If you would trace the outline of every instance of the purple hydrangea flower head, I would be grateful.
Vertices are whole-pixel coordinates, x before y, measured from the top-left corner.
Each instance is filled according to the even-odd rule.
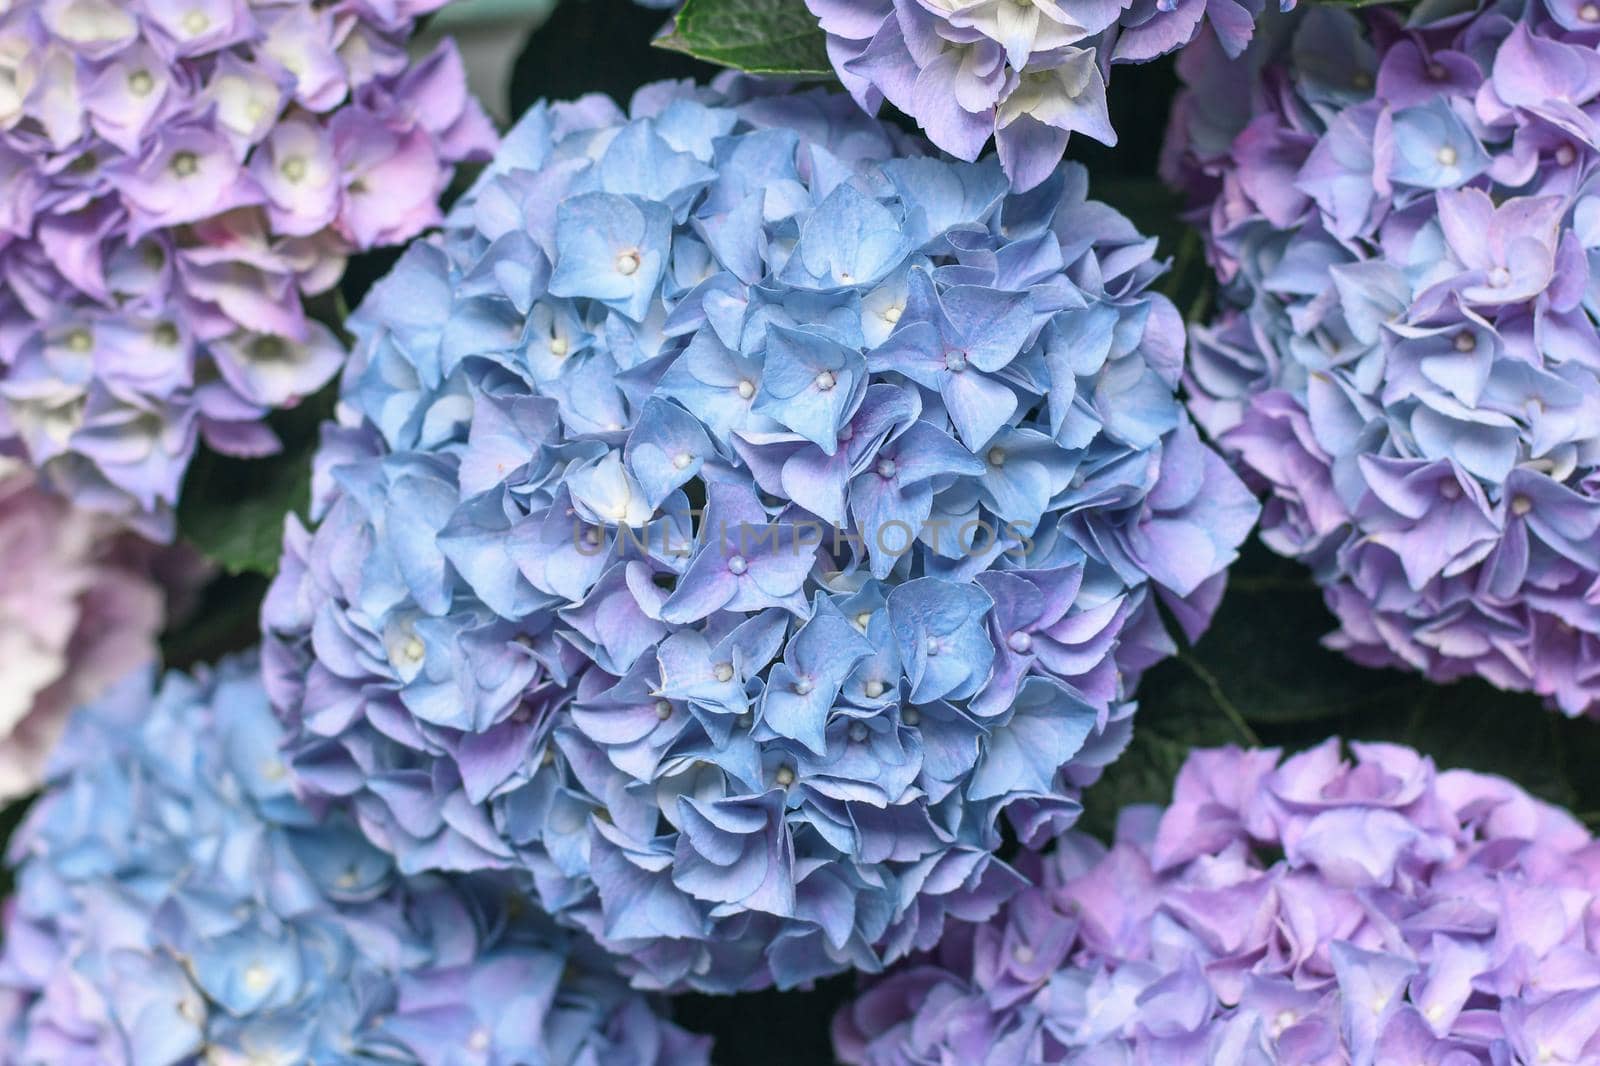
[[[578,1066],[673,1066],[708,1062],[708,1042],[673,1027],[609,968],[600,952],[527,910],[519,896],[495,878],[405,877],[340,814],[322,818],[298,802],[277,748],[282,733],[269,708],[253,656],[191,675],[172,674],[153,688],[154,670],[137,670],[102,699],[76,711],[53,761],[49,785],[11,844],[19,888],[8,904],[0,969],[0,1059],[17,1063],[177,1066],[184,1063],[472,1064],[545,1063]]]
[[[17,440],[49,485],[88,509],[109,512],[158,539],[168,539],[183,474],[199,442],[230,455],[255,456],[279,446],[263,417],[322,387],[342,364],[346,352],[333,333],[307,316],[301,301],[331,289],[351,253],[407,240],[437,221],[437,200],[458,161],[489,155],[495,130],[466,91],[461,59],[450,44],[413,64],[404,46],[416,21],[444,0],[241,3],[236,0],[20,0],[0,15],[0,282],[0,438]]]
[[[1600,712],[1600,352],[1591,266],[1600,242],[1595,143],[1585,111],[1600,92],[1600,56],[1586,16],[1540,2],[1516,10],[1434,20],[1321,8],[1270,22],[1237,63],[1205,37],[1179,61],[1191,88],[1179,102],[1167,151],[1168,174],[1192,194],[1223,288],[1219,320],[1195,334],[1189,381],[1195,415],[1267,495],[1262,537],[1276,551],[1308,562],[1341,626],[1328,641],[1366,665],[1410,667],[1441,681],[1476,674],[1503,688],[1536,692],[1568,714]]]
[[[1348,763],[1335,740],[1284,760],[1273,750],[1205,749],[1189,755],[1168,808],[1131,807],[1122,812],[1111,849],[1078,832],[1063,835],[1049,854],[1028,857],[1037,884],[1013,898],[991,922],[952,929],[934,952],[918,956],[869,987],[834,1019],[835,1046],[848,1066],[1201,1063],[1486,1066],[1513,1063],[1589,1063],[1600,1057],[1600,961],[1592,926],[1600,893],[1600,848],[1577,820],[1500,778],[1460,770],[1437,772],[1430,759],[1402,746],[1355,743]]]
[[[1184,46],[1206,19],[1232,56],[1249,42],[1264,0],[805,0],[826,33],[829,56],[837,76],[861,106],[873,113],[886,101],[913,118],[939,148],[965,160],[976,160],[992,138],[1005,172],[1020,192],[1042,183],[1058,165],[1073,132],[1113,145],[1117,143],[1105,100],[1111,64],[1145,62]]]
[[[1125,743],[1138,673],[1171,648],[1155,611],[1158,591],[1200,628],[1257,510],[1247,489],[1199,439],[1176,400],[1184,328],[1169,301],[1151,292],[1153,243],[1085,193],[1084,171],[1070,167],[1028,195],[1013,191],[998,166],[932,159],[836,94],[775,95],[733,78],[710,90],[663,82],[640,91],[627,114],[599,96],[532,110],[438,238],[414,245],[353,319],[361,341],[345,376],[344,425],[328,431],[317,474],[316,532],[290,524],[283,568],[264,609],[268,683],[306,789],[350,804],[364,830],[406,869],[512,870],[551,912],[595,935],[647,986],[733,990],[864,968],[936,940],[948,917],[983,917],[1021,881],[995,854],[1003,810],[1035,829],[1076,817],[1076,793]]]

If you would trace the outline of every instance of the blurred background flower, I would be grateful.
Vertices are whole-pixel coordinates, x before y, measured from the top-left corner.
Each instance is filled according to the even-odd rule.
[[[12,862],[20,863],[17,896],[8,905],[0,967],[0,1025],[8,1061],[166,1066],[182,1063],[567,1063],[600,1066],[674,1066],[707,1062],[708,1042],[672,1026],[604,966],[603,955],[529,911],[506,886],[491,879],[404,878],[344,820],[321,818],[298,802],[276,750],[280,737],[251,656],[190,675],[136,671],[74,717],[52,765],[49,786],[10,845]]]
[[[195,554],[183,547],[161,548],[120,530],[112,519],[75,509],[69,502],[41,490],[24,462],[0,458],[0,641],[0,801],[11,802],[34,791],[41,784],[45,762],[74,707],[99,698],[116,679],[155,656],[157,636],[169,623],[184,618],[197,588],[211,571]]]

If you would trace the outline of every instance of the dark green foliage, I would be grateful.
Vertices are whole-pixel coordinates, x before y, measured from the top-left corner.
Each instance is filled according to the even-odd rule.
[[[655,41],[658,46],[752,73],[776,75],[793,78],[832,78],[823,34],[802,0],[687,0],[675,18],[672,32]]]
[[[671,78],[706,79],[717,74],[718,68],[687,55],[651,45],[656,33],[668,22],[668,13],[642,7],[630,0],[560,0],[548,22],[534,29],[515,67],[509,92],[510,114],[518,117],[539,99],[565,100],[596,92],[606,93],[625,105],[634,91],[648,82]]]

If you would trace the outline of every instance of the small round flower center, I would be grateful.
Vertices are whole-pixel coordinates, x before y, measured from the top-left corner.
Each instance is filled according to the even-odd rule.
[[[748,569],[748,563],[746,559],[740,555],[734,555],[728,559],[728,570],[735,575],[742,575],[746,573]]]
[[[1555,155],[1555,159],[1558,164],[1563,167],[1572,165],[1576,161],[1577,155],[1576,149],[1571,144],[1562,144],[1556,150]]]
[[[259,963],[254,963],[245,970],[243,977],[245,986],[250,992],[259,992],[263,990],[270,984],[271,975],[267,968]]]
[[[1025,654],[1031,650],[1032,642],[1031,636],[1028,632],[1018,630],[1009,636],[1007,643],[1011,650],[1019,654]]]
[[[282,780],[287,775],[287,769],[281,760],[274,758],[269,758],[262,763],[259,769],[261,777],[270,782]]]
[[[184,150],[174,154],[170,162],[170,168],[173,174],[180,178],[187,178],[192,176],[199,170],[199,159],[195,152]]]
[[[794,783],[795,779],[795,773],[793,769],[787,766],[780,766],[775,774],[775,779],[778,785],[786,788]]]
[[[1490,271],[1488,278],[1490,285],[1497,288],[1505,287],[1510,283],[1511,277],[1509,270],[1506,268],[1497,266]]]
[[[818,374],[814,380],[815,387],[820,391],[830,391],[835,387],[837,382],[834,374],[830,371],[824,370]]]
[[[1294,1012],[1286,1009],[1279,1012],[1274,1019],[1274,1029],[1276,1033],[1280,1034],[1285,1031],[1296,1023],[1297,1017]]]
[[[747,400],[753,397],[755,390],[755,384],[747,379],[746,379],[740,381],[737,386],[737,391],[740,397]]]
[[[1528,514],[1533,508],[1533,504],[1530,498],[1525,495],[1519,495],[1512,499],[1511,508],[1513,514],[1520,516]]]
[[[1437,150],[1436,157],[1438,163],[1443,166],[1454,166],[1457,162],[1459,157],[1456,149],[1451,145],[1446,144],[1442,146]]]
[[[1437,62],[1433,62],[1428,65],[1427,72],[1430,78],[1437,81],[1444,80],[1448,75],[1447,69],[1441,64]]]
[[[882,312],[881,316],[883,320],[891,325],[897,324],[903,314],[903,307],[894,305],[887,308]]]
[[[203,10],[192,9],[184,17],[182,23],[183,30],[190,35],[197,35],[203,33],[211,27],[211,19]]]
[[[803,677],[796,680],[793,686],[793,691],[798,695],[805,696],[810,694],[815,689],[814,680]]]
[[[601,541],[601,535],[599,529],[594,527],[590,527],[585,531],[584,538],[585,543],[590,546],[598,546]]]
[[[151,334],[152,340],[161,347],[174,347],[179,343],[180,333],[176,325],[170,322],[161,322],[154,327]]]
[[[630,276],[637,272],[641,264],[640,255],[634,251],[625,251],[617,256],[614,264],[616,272],[624,276]]]
[[[713,675],[718,682],[725,683],[731,681],[734,675],[734,671],[733,666],[729,663],[717,663],[713,668]]]
[[[907,708],[901,716],[903,724],[909,727],[915,727],[919,725],[920,721],[920,713],[914,708]]]
[[[127,86],[130,93],[137,97],[144,97],[149,95],[155,87],[155,79],[148,70],[139,69],[129,74],[127,80]]]
[[[424,658],[426,649],[422,640],[418,637],[412,635],[401,649],[403,657],[409,662],[418,662]]]
[[[736,720],[736,725],[742,729],[749,729],[753,724],[753,718],[749,713],[745,713],[738,716]]]
[[[872,613],[867,611],[861,611],[855,617],[855,623],[857,627],[862,630],[866,630],[871,622]]]
[[[1468,331],[1463,330],[1455,335],[1454,342],[1454,346],[1457,351],[1463,353],[1468,353],[1474,351],[1476,347],[1476,338],[1474,334]]]
[[[1034,961],[1036,957],[1034,950],[1028,945],[1024,943],[1018,943],[1013,947],[1012,954],[1014,960],[1020,964],[1026,965]]]
[[[656,700],[655,709],[654,707],[657,718],[664,721],[671,717],[673,709],[671,703],[665,699]]]
[[[942,652],[942,645],[940,641],[937,637],[929,637],[925,643],[925,649],[927,657],[936,657]]]
[[[676,469],[683,470],[690,466],[692,462],[692,456],[688,453],[680,453],[673,458],[673,464]]]
[[[863,691],[868,698],[875,699],[881,696],[884,692],[886,687],[882,681],[875,679],[868,679],[863,686]]]
[[[565,357],[569,351],[569,343],[565,337],[556,336],[551,338],[548,348],[552,356],[558,359]]]
[[[876,472],[882,477],[886,479],[893,478],[897,472],[897,464],[893,459],[887,458],[879,460],[876,466]]]
[[[89,352],[93,345],[93,337],[89,330],[82,328],[77,328],[68,333],[65,339],[66,347],[71,351],[79,353]]]
[[[287,181],[298,184],[306,178],[308,170],[308,164],[303,156],[291,156],[282,163],[281,172]]]
[[[1445,479],[1439,483],[1439,493],[1445,500],[1454,500],[1459,498],[1462,493],[1461,487],[1457,481],[1453,479]]]
[[[1592,23],[1596,22],[1600,22],[1600,6],[1593,3],[1586,3],[1578,11],[1579,18],[1583,21]]]
[[[472,1031],[467,1040],[467,1045],[470,1050],[480,1052],[488,1049],[491,1041],[490,1034],[484,1029],[480,1027]]]
[[[852,741],[856,743],[862,743],[868,738],[869,732],[864,723],[856,721],[849,727],[849,736]]]
[[[945,353],[945,366],[947,370],[958,373],[962,371],[966,368],[967,364],[966,355],[962,352],[953,350]]]
[[[987,455],[988,464],[994,467],[1003,467],[1006,460],[1006,453],[999,447],[995,447],[990,449]]]

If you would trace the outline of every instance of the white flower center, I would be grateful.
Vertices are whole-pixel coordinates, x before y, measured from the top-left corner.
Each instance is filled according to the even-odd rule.
[[[907,708],[901,716],[903,724],[909,727],[916,727],[920,722],[920,713],[914,708]]]
[[[664,699],[655,702],[655,712],[658,719],[663,720],[669,719],[673,711],[671,703]]]
[[[285,179],[292,183],[298,184],[307,177],[308,167],[306,159],[302,156],[291,156],[283,162],[280,169]]]
[[[1475,335],[1468,331],[1463,330],[1454,337],[1454,346],[1457,351],[1464,353],[1472,352],[1476,347],[1476,339]]]
[[[725,683],[731,681],[734,675],[734,671],[731,663],[717,663],[713,669],[713,675],[718,682]]]
[[[188,12],[182,20],[182,27],[185,32],[192,36],[201,34],[207,31],[211,25],[211,19],[203,10],[195,9]]]
[[[787,766],[782,766],[776,771],[775,778],[778,785],[782,787],[787,787],[793,784],[795,777],[795,773],[793,769]]]
[[[744,557],[737,555],[733,555],[728,561],[728,570],[736,575],[742,575],[748,571],[748,564]]]
[[[153,91],[155,84],[154,78],[149,71],[141,69],[133,72],[127,77],[127,85],[130,92],[137,97],[146,97]]]
[[[1436,158],[1439,164],[1443,166],[1454,166],[1458,160],[1458,154],[1456,150],[1453,146],[1447,144],[1440,147],[1436,154]]]
[[[754,383],[746,379],[740,381],[737,386],[737,390],[740,397],[747,400],[753,397],[755,390]]]
[[[624,276],[630,276],[637,272],[641,264],[641,259],[637,252],[627,251],[618,255],[615,261],[615,271]]]
[[[172,157],[169,165],[173,174],[179,178],[187,178],[192,176],[199,170],[199,158],[194,152],[185,150],[177,153]]]
[[[1511,508],[1513,514],[1520,516],[1528,514],[1533,508],[1533,504],[1530,498],[1524,495],[1518,495],[1512,499]]]
[[[869,698],[875,699],[881,696],[885,690],[885,686],[882,681],[875,679],[871,679],[865,682],[864,687],[865,695]]]
[[[674,467],[680,470],[685,469],[692,464],[692,456],[688,453],[680,453],[674,457],[673,462]]]
[[[897,469],[897,463],[892,459],[886,458],[880,460],[876,465],[876,472],[882,477],[886,479],[892,478],[896,475]]]
[[[819,373],[815,378],[814,383],[817,389],[824,392],[832,390],[836,384],[836,379],[833,373],[825,370]]]

